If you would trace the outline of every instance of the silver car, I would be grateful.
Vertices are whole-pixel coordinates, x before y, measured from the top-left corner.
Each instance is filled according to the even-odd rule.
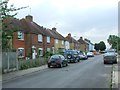
[[[109,63],[113,63],[111,64],[116,63],[117,63],[117,56],[114,50],[110,50],[105,54],[104,53],[103,58],[104,64]]]

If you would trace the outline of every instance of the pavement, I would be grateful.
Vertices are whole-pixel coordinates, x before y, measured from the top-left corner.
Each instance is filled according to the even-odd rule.
[[[9,81],[9,80],[17,78],[31,73],[37,72],[41,70],[43,70],[47,68],[47,65],[43,65],[43,66],[32,68],[27,69],[25,70],[21,70],[13,72],[7,73],[2,75],[2,81],[5,82]]]
[[[120,89],[120,76],[119,78],[120,74],[120,54],[118,57],[118,64],[113,64],[113,68],[112,77],[112,88],[116,88]]]

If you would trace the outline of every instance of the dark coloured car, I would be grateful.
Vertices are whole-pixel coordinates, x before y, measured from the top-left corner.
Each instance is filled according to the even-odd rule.
[[[69,61],[67,62],[79,62],[80,58],[79,60],[79,55],[77,51],[78,50],[66,50],[64,53],[65,58]]]
[[[60,68],[64,66],[68,66],[68,62],[66,58],[65,60],[65,57],[62,55],[53,55],[53,57],[52,55],[48,61],[48,65],[49,69],[51,66],[55,66],[60,67]]]
[[[108,51],[107,52],[107,53],[103,55],[104,64],[109,63],[114,64],[112,63],[117,63],[117,56],[114,50],[110,50]]]

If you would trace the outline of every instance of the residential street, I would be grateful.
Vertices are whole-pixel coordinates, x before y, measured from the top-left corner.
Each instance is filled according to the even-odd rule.
[[[92,57],[87,60],[84,60],[80,62],[76,63],[70,63],[67,67],[59,68],[48,68],[38,72],[32,73],[30,75],[26,75],[13,80],[8,82],[3,83],[3,88],[109,88],[110,86],[111,75],[112,65],[110,64],[104,65],[103,62],[102,55],[97,55],[99,56]]]

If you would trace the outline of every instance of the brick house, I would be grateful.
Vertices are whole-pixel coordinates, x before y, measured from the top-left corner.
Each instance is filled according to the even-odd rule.
[[[30,47],[25,49],[27,49],[29,54],[32,53],[32,56],[33,58],[35,54],[37,56],[35,57],[43,56],[47,50],[48,51],[51,52],[51,50],[54,54],[54,39],[51,33],[48,31],[51,31],[45,28],[42,28],[44,27],[37,24],[38,23],[33,22],[33,17],[31,16],[26,16],[26,19],[24,19],[26,22],[26,26],[24,22],[23,23],[25,27],[24,26],[25,30],[29,30],[26,32],[29,32],[28,39],[30,40],[27,40],[31,42],[27,43],[26,41],[26,47]],[[32,48],[32,52],[31,51]]]
[[[34,22],[33,21],[33,17],[29,15],[24,18],[26,19],[17,20],[19,19],[11,19],[12,25],[11,28],[11,29],[15,29],[17,27],[17,28],[18,29],[17,31],[13,33],[13,38],[11,44],[12,44],[12,48],[15,48],[17,53],[18,57],[23,58],[23,57],[25,58],[27,57],[35,59],[36,57],[43,56],[46,51],[52,51],[54,54],[54,38],[52,34],[51,35],[51,31],[45,28],[42,28],[44,27],[37,24]],[[12,28],[12,26],[13,26],[17,26],[16,27],[13,27]]]
[[[77,41],[77,40],[74,39],[71,35],[71,33],[69,33],[67,37],[66,35],[66,39],[69,41],[70,45],[70,49],[74,50],[78,50],[79,49],[79,45]]]
[[[64,37],[59,33],[57,32],[56,28],[52,28],[52,30],[50,30],[52,35],[53,37],[54,35],[54,47],[55,53],[59,52],[63,52],[65,49],[65,41],[66,41]]]
[[[79,45],[79,50],[84,51],[88,51],[88,49],[89,45],[88,47],[89,44],[84,41],[82,36],[81,38],[80,36],[80,39],[78,40],[80,47]]]
[[[26,38],[26,34],[24,34],[24,29],[23,31],[22,25],[20,21],[20,20],[10,17],[9,18],[5,18],[3,21],[3,22],[6,27],[2,29],[4,30],[4,32],[7,30],[11,30],[9,31],[14,32],[12,38],[10,38],[8,42],[10,46],[9,48],[12,49],[14,49],[12,48],[16,49],[17,55],[21,57],[24,57],[26,54],[24,48],[25,48]],[[19,53],[20,52],[22,53]]]

